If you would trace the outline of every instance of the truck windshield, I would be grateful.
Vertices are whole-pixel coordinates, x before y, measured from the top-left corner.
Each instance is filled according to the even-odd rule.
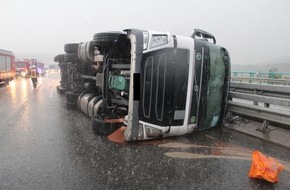
[[[203,121],[199,123],[199,130],[203,130],[208,128],[215,127],[218,123],[219,121],[222,117],[222,110],[225,105],[223,105],[223,97],[225,89],[224,86],[225,82],[226,68],[225,53],[225,49],[222,48],[218,46],[208,43],[209,51],[209,77],[207,83],[207,96],[205,108],[203,112],[198,114],[204,114],[203,119]]]

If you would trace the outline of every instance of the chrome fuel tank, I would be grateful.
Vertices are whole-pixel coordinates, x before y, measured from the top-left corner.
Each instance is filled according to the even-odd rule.
[[[82,112],[91,117],[97,116],[97,113],[99,109],[102,105],[103,101],[102,96],[98,95],[97,94],[88,92],[89,93],[84,93],[79,96],[78,101],[78,107]]]

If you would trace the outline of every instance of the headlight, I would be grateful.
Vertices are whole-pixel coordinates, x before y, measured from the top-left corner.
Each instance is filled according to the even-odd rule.
[[[168,43],[168,36],[166,35],[153,35],[151,40],[150,47],[151,48],[157,47]]]
[[[162,130],[155,128],[147,126],[145,126],[145,130],[147,137],[151,138],[153,137],[157,138],[155,137],[161,137],[165,134],[164,133]]]

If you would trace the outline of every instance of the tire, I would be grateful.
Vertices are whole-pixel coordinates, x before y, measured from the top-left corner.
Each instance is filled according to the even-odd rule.
[[[54,62],[63,62],[64,60],[64,54],[60,54],[54,57]]]
[[[77,53],[78,51],[79,44],[77,43],[68,43],[70,44],[65,44],[64,47],[64,51],[67,53]]]
[[[73,110],[78,109],[77,103],[68,102],[67,100],[66,104],[66,108],[69,110],[72,110],[75,109]]]
[[[78,51],[78,55],[80,60],[85,63],[90,64],[88,65],[94,64],[94,48],[93,43],[92,41],[88,41],[90,42],[80,43]]]
[[[65,92],[66,101],[68,102],[77,104],[78,100],[78,97],[79,95],[80,94],[76,93],[69,91],[70,92]]]
[[[75,62],[79,61],[79,59],[77,53],[68,53],[64,55],[64,61],[67,62]]]
[[[95,46],[102,45],[107,44],[105,45],[110,45],[115,41],[122,37],[126,38],[126,35],[124,33],[120,32],[107,32],[109,33],[105,32],[107,33],[96,33],[93,38],[93,43]]]

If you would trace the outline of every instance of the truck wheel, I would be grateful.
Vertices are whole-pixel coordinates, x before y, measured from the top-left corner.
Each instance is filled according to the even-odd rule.
[[[77,53],[78,51],[79,44],[77,43],[68,43],[70,44],[65,44],[64,47],[64,51],[67,53]]]
[[[54,57],[54,62],[63,62],[64,60],[64,54],[60,54]]]
[[[106,44],[110,45],[111,44],[115,41],[119,39],[120,37],[124,36],[125,39],[126,37],[126,35],[121,32],[110,32],[106,33],[96,33],[93,38],[93,44],[96,46]]]
[[[9,85],[9,79],[5,79],[5,85]]]
[[[76,109],[78,109],[77,103],[72,102],[68,102],[67,100],[66,104],[66,108],[69,110]]]
[[[65,92],[65,95],[67,102],[74,103],[76,103],[77,105],[78,99],[79,94],[77,93],[76,93],[69,91],[70,92]]]
[[[66,53],[64,56],[64,61],[67,62],[75,62],[79,61],[79,59],[77,53]]]

